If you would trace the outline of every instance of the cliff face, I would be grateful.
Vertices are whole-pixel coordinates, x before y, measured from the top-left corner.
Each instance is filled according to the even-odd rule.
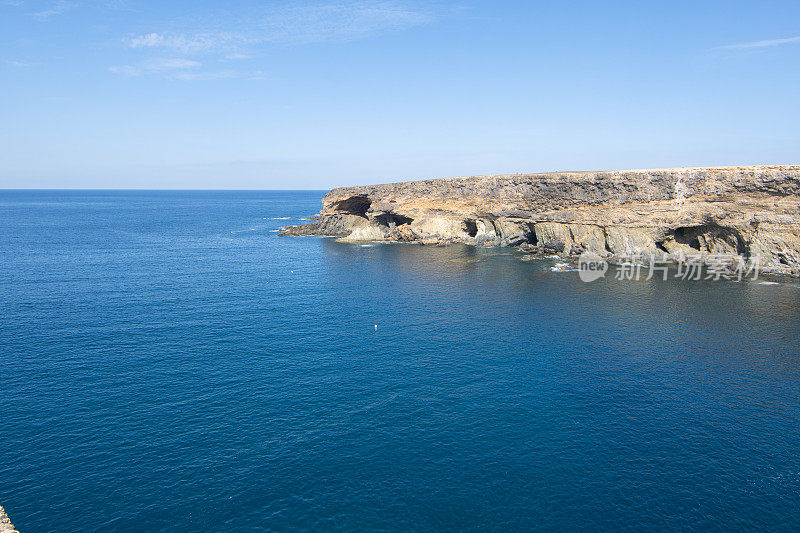
[[[655,256],[679,261],[688,256],[740,258],[771,272],[800,275],[800,165],[703,168],[690,168],[595,172],[566,172],[541,174],[464,177],[334,189],[325,196],[319,218],[310,224],[286,227],[283,235],[323,235],[340,237],[346,240],[381,240],[441,244],[454,243],[519,246],[527,250],[573,255],[589,250],[603,256]]]

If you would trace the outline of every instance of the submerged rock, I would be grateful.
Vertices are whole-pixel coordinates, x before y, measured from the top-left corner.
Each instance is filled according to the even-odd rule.
[[[282,235],[327,235],[350,241],[378,240],[432,244],[460,243],[518,247],[526,253],[574,255],[589,251],[605,257],[655,257],[679,261],[698,256],[704,261],[722,257],[756,263],[763,271],[800,276],[800,165],[662,169],[598,172],[573,172],[452,178],[333,189],[325,196],[319,218],[309,224],[285,227]]]

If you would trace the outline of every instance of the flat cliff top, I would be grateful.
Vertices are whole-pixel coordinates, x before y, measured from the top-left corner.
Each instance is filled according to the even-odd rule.
[[[677,175],[697,173],[756,174],[767,172],[800,172],[800,165],[742,165],[738,166],[684,167],[641,169],[583,171],[562,171],[504,174],[486,174],[389,182],[380,184],[339,187],[331,191],[381,187],[410,186],[414,184],[443,183],[462,181],[479,181],[487,179],[527,179],[531,178],[560,179],[604,177],[614,177],[628,175],[641,175],[664,174]]]
[[[680,198],[733,199],[737,200],[796,197],[800,194],[800,165],[758,165],[752,166],[691,167],[610,171],[555,172],[526,174],[481,175],[335,188],[323,198],[323,213],[349,211],[356,198],[368,199],[371,211],[398,211],[415,212],[434,209],[459,212],[491,212],[508,215],[517,212],[523,215],[547,210],[586,206],[636,204],[669,201]]]

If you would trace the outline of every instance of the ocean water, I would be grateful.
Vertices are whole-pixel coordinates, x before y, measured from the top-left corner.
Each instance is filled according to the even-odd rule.
[[[322,192],[260,192],[2,191],[0,195],[0,500],[21,532],[80,531],[186,531],[691,530],[796,531],[800,523],[800,285],[669,280],[580,282],[575,272],[551,272],[551,261],[522,262],[507,249],[343,244],[330,239],[277,237],[275,229],[318,212]]]

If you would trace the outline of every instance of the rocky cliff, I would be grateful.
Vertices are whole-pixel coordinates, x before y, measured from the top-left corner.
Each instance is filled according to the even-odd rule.
[[[800,165],[575,172],[463,177],[333,189],[322,199],[323,207],[317,219],[309,224],[284,228],[283,235],[322,235],[339,237],[345,240],[381,240],[438,244],[459,243],[522,247],[529,251],[575,255],[588,250],[607,257],[654,256],[680,261],[687,257],[726,257],[758,264],[763,270],[800,276]]]

